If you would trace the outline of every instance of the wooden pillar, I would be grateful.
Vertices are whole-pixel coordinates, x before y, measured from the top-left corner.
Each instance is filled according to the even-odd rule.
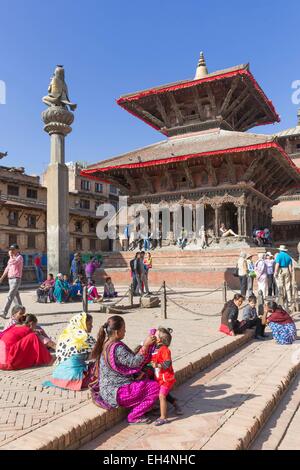
[[[195,204],[193,204],[192,215],[192,228],[194,235],[195,233],[195,237],[196,239],[199,234],[196,233],[197,228],[196,219],[196,209]]]
[[[247,230],[247,236],[252,236],[253,225],[253,209],[251,205],[249,206],[247,206],[248,225]]]
[[[215,213],[215,237],[219,237],[220,219],[220,215],[221,205],[217,205],[214,207]]]
[[[242,206],[238,206],[238,235],[241,236],[242,236]]]
[[[248,234],[248,228],[247,219],[248,205],[247,207],[246,205],[242,207],[243,213],[243,229],[242,233],[245,238]]]

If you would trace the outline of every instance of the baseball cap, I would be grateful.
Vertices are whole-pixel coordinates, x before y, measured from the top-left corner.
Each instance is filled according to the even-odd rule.
[[[15,249],[18,250],[19,250],[19,246],[17,244],[13,244],[8,248],[11,250]]]

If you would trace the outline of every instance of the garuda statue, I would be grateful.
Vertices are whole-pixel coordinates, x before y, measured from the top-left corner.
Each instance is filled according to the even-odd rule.
[[[56,106],[60,106],[66,108],[69,106],[72,111],[76,110],[77,104],[70,102],[68,94],[68,89],[65,80],[64,73],[64,69],[62,65],[57,65],[55,71],[48,88],[48,95],[42,98],[42,100],[46,105],[51,107]]]

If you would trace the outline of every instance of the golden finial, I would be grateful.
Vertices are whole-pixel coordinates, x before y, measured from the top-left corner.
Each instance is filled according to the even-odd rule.
[[[204,77],[208,74],[208,72],[205,59],[204,57],[204,53],[202,52],[200,52],[200,56],[197,67],[196,72],[195,79],[200,79]]]

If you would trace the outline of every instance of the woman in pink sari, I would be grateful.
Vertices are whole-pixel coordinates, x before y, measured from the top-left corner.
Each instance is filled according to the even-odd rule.
[[[53,358],[44,344],[39,340],[37,333],[33,332],[34,324],[30,325],[15,324],[10,327],[0,334],[0,369],[5,370],[15,370],[24,369],[36,366],[49,365],[53,362]]]
[[[98,336],[97,342],[91,355],[96,361],[97,366],[96,373],[97,380],[90,385],[93,401],[96,405],[107,409],[111,409],[121,407],[129,408],[128,421],[129,424],[147,424],[151,421],[144,417],[145,413],[150,410],[157,399],[159,395],[159,385],[155,381],[144,378],[141,372],[142,367],[149,361],[149,348],[155,341],[155,336],[150,336],[145,339],[143,346],[136,355],[121,341],[125,335],[125,323],[122,317],[116,315],[109,318],[105,324],[101,327]]]

